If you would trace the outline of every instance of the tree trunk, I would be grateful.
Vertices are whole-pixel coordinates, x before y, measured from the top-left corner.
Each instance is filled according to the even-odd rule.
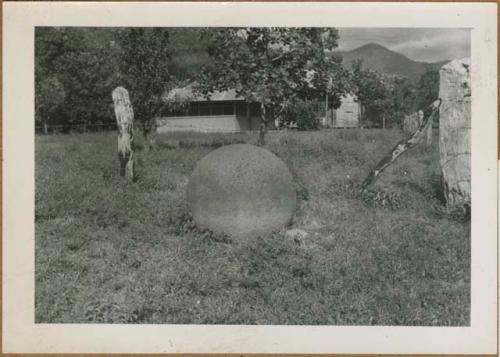
[[[44,120],[43,123],[43,130],[45,135],[48,135],[49,134],[47,120]]]
[[[369,186],[376,180],[381,173],[401,155],[421,142],[424,137],[429,125],[432,125],[433,118],[438,114],[441,101],[437,99],[426,111],[424,118],[420,126],[409,140],[404,139],[397,143],[393,149],[385,156],[382,159],[369,174],[363,182],[361,186],[361,190],[365,190]]]
[[[328,93],[325,97],[325,118],[323,124],[323,125],[325,128],[328,124],[328,104],[329,106],[328,99]]]
[[[128,91],[122,87],[117,87],[112,94],[116,119],[118,128],[118,155],[120,166],[120,176],[124,176],[131,180],[135,179],[133,144],[133,124],[134,116],[133,109],[130,102]]]
[[[149,123],[144,123],[141,127],[142,134],[144,139],[144,149],[147,153],[153,150],[155,142],[155,130],[152,123],[148,122]]]
[[[265,135],[267,127],[266,109],[264,104],[262,102],[261,104],[261,113],[259,133],[259,138],[258,145],[261,146],[265,145]]]
[[[382,119],[382,128],[385,129],[386,127],[386,119],[385,114],[383,114]]]
[[[363,127],[365,123],[365,107],[362,102],[361,104],[360,102],[360,123],[363,123]]]

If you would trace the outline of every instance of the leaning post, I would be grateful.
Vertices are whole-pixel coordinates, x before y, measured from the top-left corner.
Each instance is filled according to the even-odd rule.
[[[441,99],[438,99],[431,104],[423,113],[422,120],[419,126],[414,133],[409,139],[404,139],[400,141],[393,147],[389,153],[382,158],[376,166],[372,169],[367,177],[361,185],[361,192],[365,191],[379,176],[379,175],[401,155],[419,144],[423,139],[428,128],[432,123],[435,117],[439,114],[439,110],[441,103]]]
[[[116,87],[112,93],[112,96],[114,104],[114,108],[118,129],[118,155],[120,166],[120,176],[125,176],[128,180],[133,180],[135,176],[134,167],[133,142],[133,125],[134,115],[132,106],[130,102],[128,91],[122,87]]]

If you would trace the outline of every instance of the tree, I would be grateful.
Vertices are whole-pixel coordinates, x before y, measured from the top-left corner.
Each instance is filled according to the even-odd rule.
[[[120,63],[123,86],[130,91],[130,95],[136,118],[142,129],[144,136],[149,139],[149,148],[152,143],[149,135],[154,127],[154,119],[163,107],[162,96],[165,92],[173,87],[175,82],[169,71],[173,50],[170,40],[169,30],[164,28],[127,28],[122,33],[119,40],[122,54]]]
[[[282,114],[285,108],[297,100],[329,93],[339,95],[341,85],[331,79],[343,70],[339,61],[331,60],[326,54],[337,46],[338,34],[337,29],[327,28],[268,28],[228,28],[206,29],[202,35],[207,41],[208,53],[212,61],[200,75],[198,81],[198,90],[206,95],[213,91],[233,89],[248,102],[256,102],[260,104],[260,119],[259,142],[262,146],[268,122],[274,120]]]
[[[208,56],[206,43],[199,38],[204,28],[171,28],[169,31],[170,41],[174,49],[171,63],[169,67],[169,72],[179,81],[189,82],[193,81],[202,68],[210,63],[210,57]]]
[[[116,73],[116,49],[112,40],[116,30],[100,30],[85,28],[35,28],[35,77],[36,99],[35,106],[38,121],[50,114],[50,121],[68,127],[74,124],[94,124],[99,121],[114,122],[112,109],[110,105],[109,94],[112,89]],[[60,97],[64,91],[64,101],[54,101],[55,96]],[[53,106],[48,115],[49,104]]]
[[[382,79],[381,75],[375,71],[362,69],[362,60],[355,60],[352,66],[351,80],[354,87],[354,92],[360,104],[361,110],[361,120],[366,120],[368,112],[374,117],[382,116],[388,95],[388,90]]]
[[[415,104],[415,86],[411,81],[405,78],[395,77],[394,79],[389,93],[387,107],[387,119],[389,123],[389,126],[396,127],[401,127],[404,116],[414,112],[417,110]]]
[[[439,95],[439,72],[435,70],[429,70],[423,74],[417,84],[416,89],[416,110],[418,110],[426,107],[438,99]]]
[[[48,126],[55,122],[58,110],[63,105],[66,94],[63,85],[59,79],[55,70],[52,65],[53,61],[57,58],[58,54],[62,53],[62,48],[64,44],[61,32],[56,28],[37,29],[35,32],[35,121],[42,125],[44,133],[48,135]]]
[[[297,100],[292,104],[286,107],[280,122],[281,123],[288,126],[292,124],[296,125],[297,129],[302,130],[315,130],[319,128],[320,124],[320,112],[323,107],[322,103],[318,101],[307,101]]]
[[[48,134],[48,126],[51,122],[52,117],[64,103],[65,95],[64,87],[63,86],[56,77],[46,77],[35,82],[35,117],[43,126],[43,130],[45,134]]]

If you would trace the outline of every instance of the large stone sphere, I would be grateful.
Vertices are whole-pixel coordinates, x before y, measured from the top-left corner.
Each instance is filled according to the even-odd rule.
[[[256,146],[245,144],[235,144],[222,147],[211,152],[198,163],[190,178],[187,189],[187,200],[197,226],[202,229],[207,228],[216,233],[224,233],[237,241],[244,241],[250,238],[267,234],[283,227],[291,221],[296,207],[296,194],[291,174],[286,165],[276,156],[267,150]]]

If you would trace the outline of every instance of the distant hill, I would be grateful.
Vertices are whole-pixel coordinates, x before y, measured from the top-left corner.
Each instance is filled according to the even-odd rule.
[[[335,51],[343,56],[343,63],[350,67],[356,59],[363,59],[363,67],[383,73],[406,77],[413,81],[417,81],[423,73],[429,70],[437,69],[449,61],[443,61],[431,63],[414,61],[399,53],[388,49],[376,43],[371,43],[350,51]]]

